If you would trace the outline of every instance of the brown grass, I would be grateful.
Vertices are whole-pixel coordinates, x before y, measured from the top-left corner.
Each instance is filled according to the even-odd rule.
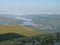
[[[0,34],[11,33],[15,33],[27,36],[32,36],[37,35],[42,33],[39,33],[39,32],[29,28],[18,25],[12,25],[8,26],[4,25],[0,25]]]

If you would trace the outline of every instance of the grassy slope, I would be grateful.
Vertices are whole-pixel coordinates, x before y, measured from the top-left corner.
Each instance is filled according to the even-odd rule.
[[[42,34],[32,29],[25,27],[17,25],[8,26],[0,25],[0,34],[11,33],[15,33],[27,36],[32,36],[40,34]]]

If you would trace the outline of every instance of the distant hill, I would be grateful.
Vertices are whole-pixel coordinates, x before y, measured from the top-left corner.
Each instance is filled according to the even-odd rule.
[[[6,16],[0,16],[0,26],[1,24],[4,25],[13,25],[22,23],[22,20],[15,19],[13,18],[9,18],[8,16],[4,17]],[[11,17],[12,17],[12,16],[11,15]]]
[[[9,25],[16,24],[16,20],[15,20],[11,18],[7,18],[3,16],[0,16],[0,24],[5,25],[7,25],[11,24]]]

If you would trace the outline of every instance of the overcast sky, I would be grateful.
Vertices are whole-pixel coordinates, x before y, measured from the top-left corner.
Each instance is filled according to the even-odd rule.
[[[0,14],[40,14],[43,13],[41,14],[50,13],[60,13],[60,0],[0,0]]]

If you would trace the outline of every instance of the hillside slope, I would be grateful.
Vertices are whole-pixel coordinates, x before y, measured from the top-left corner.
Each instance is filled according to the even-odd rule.
[[[15,33],[20,34],[26,36],[32,36],[40,34],[40,33],[32,29],[25,27],[18,25],[9,25],[11,26],[4,25],[0,25],[0,34],[11,33]]]

